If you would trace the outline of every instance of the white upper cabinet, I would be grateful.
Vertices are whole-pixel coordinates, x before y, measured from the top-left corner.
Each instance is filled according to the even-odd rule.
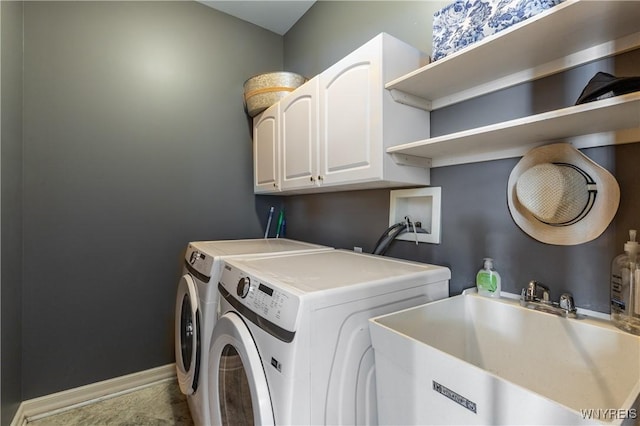
[[[282,165],[281,169],[282,179],[281,190],[286,191],[312,187],[316,186],[319,173],[318,164],[318,77],[314,77],[280,102],[281,116],[281,129]]]
[[[275,104],[254,119],[253,138],[254,180],[254,193],[265,193],[278,191],[280,186],[279,167],[279,104]]]
[[[567,0],[561,4],[430,64],[388,81],[386,87],[397,101],[428,110],[434,110],[512,86],[564,71],[582,64],[635,49],[640,48],[640,3],[636,1],[602,0]],[[433,167],[520,156],[535,146],[557,140],[569,141],[579,148],[640,141],[640,91],[626,95],[561,109],[436,137],[419,139],[387,148],[389,154],[418,156],[430,159]]]
[[[378,89],[383,86],[381,71],[381,54],[378,42],[370,42],[322,73],[320,77],[320,102],[322,109],[320,120],[320,130],[321,152],[320,162],[321,172],[320,177],[324,185],[352,181],[362,181],[382,175],[382,161],[384,153],[382,142],[382,123],[380,119],[383,115],[382,100],[384,92]]]
[[[254,155],[259,156],[255,159],[256,193],[275,192],[286,194],[374,188],[429,185],[429,161],[406,155],[396,156],[385,152],[388,147],[429,136],[429,112],[395,102],[388,91],[384,89],[384,83],[419,67],[425,58],[418,50],[386,34],[381,34],[294,91],[279,102],[279,115],[274,117],[270,108],[269,124],[265,123],[265,113],[254,121]],[[271,164],[281,167],[272,175]],[[273,152],[277,158],[265,160]],[[271,134],[277,139],[274,143],[270,138]],[[258,146],[267,141],[268,147]]]

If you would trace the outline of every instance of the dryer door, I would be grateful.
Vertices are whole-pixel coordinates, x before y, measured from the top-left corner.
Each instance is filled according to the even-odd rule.
[[[178,287],[176,304],[175,323],[175,350],[177,377],[180,389],[186,395],[190,395],[194,393],[198,386],[198,379],[201,355],[200,352],[201,326],[200,313],[198,309],[198,299],[196,285],[191,275],[186,274],[181,277]]]
[[[269,391],[264,370],[257,348],[249,330],[238,314],[234,312],[228,312],[219,318],[214,328],[209,356],[209,384],[211,419],[213,424],[220,425],[238,424],[247,425],[274,425],[274,418]]]

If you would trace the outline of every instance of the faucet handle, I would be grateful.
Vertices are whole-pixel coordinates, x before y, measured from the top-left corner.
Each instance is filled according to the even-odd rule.
[[[539,301],[541,300],[549,302],[549,289],[541,283],[535,280],[531,280],[529,283],[527,288],[524,294],[525,296],[525,300],[532,301]]]
[[[525,300],[528,301],[533,301],[535,298],[537,290],[537,281],[533,280],[528,283],[528,284],[527,288],[522,290],[522,296],[523,294]]]
[[[576,310],[574,300],[571,294],[567,293],[563,293],[560,297],[559,306],[563,309],[568,312],[575,312]]]

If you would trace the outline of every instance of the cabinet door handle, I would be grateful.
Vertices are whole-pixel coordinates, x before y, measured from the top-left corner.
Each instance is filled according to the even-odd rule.
[[[323,177],[322,175],[318,175],[317,179],[319,180],[317,181],[323,181]]]
[[[310,177],[310,182],[314,182],[315,180],[313,176]]]

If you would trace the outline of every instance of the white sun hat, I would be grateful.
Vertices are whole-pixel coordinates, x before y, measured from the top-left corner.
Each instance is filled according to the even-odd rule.
[[[530,236],[544,243],[558,245],[576,245],[590,241],[601,235],[611,222],[619,207],[620,191],[617,181],[608,171],[567,143],[556,143],[532,149],[517,163],[510,175],[507,188],[508,206],[515,223]]]

